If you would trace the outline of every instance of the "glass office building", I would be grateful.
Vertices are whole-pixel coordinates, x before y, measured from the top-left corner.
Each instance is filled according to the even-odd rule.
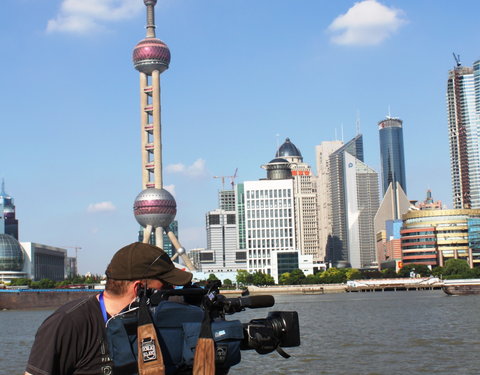
[[[384,196],[389,186],[392,182],[394,187],[396,186],[394,182],[398,182],[406,194],[406,185],[404,151],[403,138],[402,119],[386,117],[386,119],[381,121],[378,123],[380,143],[380,153],[382,173],[382,182],[383,194]]]
[[[458,63],[456,67],[450,71],[447,83],[447,104],[449,135],[452,190],[452,201],[455,209],[480,209],[480,155],[479,151],[480,135],[480,121],[478,116],[480,112],[480,61],[476,61],[473,67],[466,67]]]
[[[330,176],[332,207],[332,235],[327,246],[327,261],[336,264],[346,263],[355,268],[364,268],[373,266],[376,260],[374,222],[374,218],[379,206],[379,198],[378,175],[374,170],[363,162],[363,143],[362,136],[360,134],[330,155]]]

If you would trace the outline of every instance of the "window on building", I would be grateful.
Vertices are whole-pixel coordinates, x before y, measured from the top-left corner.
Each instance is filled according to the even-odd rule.
[[[215,225],[220,224],[220,215],[216,214],[209,214],[209,224],[211,225]]]

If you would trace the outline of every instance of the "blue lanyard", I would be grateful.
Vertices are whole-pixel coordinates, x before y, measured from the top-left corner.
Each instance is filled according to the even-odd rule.
[[[99,301],[102,313],[105,322],[106,324],[108,320],[106,308],[105,306],[103,292],[101,292],[99,296]]]

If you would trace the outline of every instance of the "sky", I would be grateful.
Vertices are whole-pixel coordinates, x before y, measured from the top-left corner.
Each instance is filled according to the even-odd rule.
[[[159,0],[156,7],[156,35],[169,46],[172,57],[170,67],[161,77],[164,183],[176,198],[180,240],[186,249],[206,247],[205,212],[217,208],[217,194],[223,183],[213,176],[232,176],[238,167],[236,183],[265,177],[265,171],[259,167],[274,158],[276,148],[288,137],[301,151],[305,161],[315,170],[315,146],[324,141],[353,138],[359,128],[364,137],[365,162],[380,173],[378,122],[389,115],[403,119],[408,198],[422,201],[430,188],[434,198],[451,207],[451,191],[445,90],[448,72],[455,64],[452,53],[458,54],[466,67],[480,58],[478,25],[479,1],[415,0],[320,1],[316,0]],[[67,248],[71,256],[78,245],[79,272],[102,274],[115,250],[136,240],[139,227],[132,213],[133,202],[141,190],[139,77],[130,60],[134,46],[145,37],[145,7],[142,0],[3,0],[0,15],[0,44],[4,51],[0,60],[0,122],[2,137],[0,152],[0,177],[5,180],[5,191],[15,199],[20,240]]]

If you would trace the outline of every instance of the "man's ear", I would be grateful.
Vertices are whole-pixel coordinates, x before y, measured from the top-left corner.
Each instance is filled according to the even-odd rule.
[[[133,285],[135,294],[138,295],[138,293],[142,288],[143,290],[144,286],[142,282],[143,281],[137,280],[135,280]]]

